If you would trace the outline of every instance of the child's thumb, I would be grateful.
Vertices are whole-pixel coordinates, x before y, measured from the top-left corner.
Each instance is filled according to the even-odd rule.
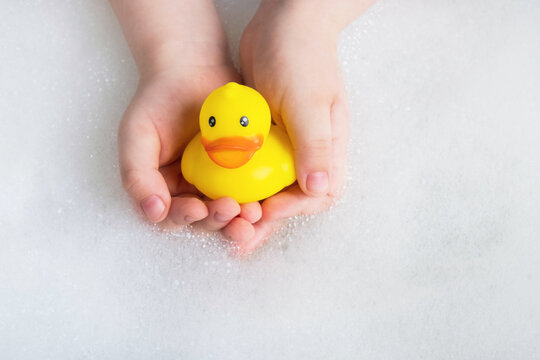
[[[171,197],[166,183],[162,175],[159,171],[159,158],[160,144],[159,137],[154,128],[150,122],[143,122],[136,125],[134,121],[127,120],[129,121],[123,121],[119,129],[119,160],[122,179],[122,184],[130,196],[141,208],[147,218],[153,222],[161,222],[167,215],[171,201]],[[152,126],[144,125],[148,124]]]
[[[128,169],[122,172],[122,182],[124,187],[130,196],[141,208],[148,219],[153,222],[161,222],[167,215],[171,199],[164,180],[159,171],[152,169],[145,170],[141,169]]]
[[[293,111],[285,112],[284,120],[295,151],[295,162],[297,178],[300,187],[305,194],[312,196],[321,196],[327,194],[329,190],[332,147],[332,138],[330,116],[330,110],[328,106],[313,106],[313,102],[296,103]]]

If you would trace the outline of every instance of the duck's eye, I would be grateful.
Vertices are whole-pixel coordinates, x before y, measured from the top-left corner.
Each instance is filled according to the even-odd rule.
[[[209,119],[209,125],[210,127],[214,127],[216,123],[216,120],[214,116],[211,116]]]
[[[240,123],[243,127],[247,127],[249,123],[249,121],[247,117],[246,116],[242,116],[240,119]]]

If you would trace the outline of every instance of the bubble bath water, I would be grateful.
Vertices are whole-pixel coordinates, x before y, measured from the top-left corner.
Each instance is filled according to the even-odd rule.
[[[253,359],[488,359],[497,358],[534,359],[540,356],[539,254],[540,244],[540,3],[534,0],[380,1],[342,34],[339,51],[350,101],[352,129],[348,188],[343,199],[325,214],[295,218],[252,257],[242,261],[229,257],[220,238],[187,230],[165,234],[142,221],[122,190],[117,165],[116,126],[138,82],[136,69],[118,24],[106,1],[53,1],[3,1],[0,17],[0,190],[0,358],[11,359]],[[257,2],[224,0],[216,2],[235,54],[243,27],[255,10]]]

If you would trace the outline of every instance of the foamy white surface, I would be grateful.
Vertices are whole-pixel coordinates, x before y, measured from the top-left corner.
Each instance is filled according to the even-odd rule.
[[[342,204],[323,216],[297,221],[245,262],[229,258],[219,240],[184,233],[174,236],[156,232],[139,217],[121,188],[116,159],[116,126],[136,84],[136,70],[118,25],[106,1],[20,1],[0,0],[0,359],[540,359],[540,2],[503,0],[381,1],[342,35],[341,52],[351,105],[352,129],[350,185]],[[256,4],[248,1],[219,1],[219,8],[234,47]]]

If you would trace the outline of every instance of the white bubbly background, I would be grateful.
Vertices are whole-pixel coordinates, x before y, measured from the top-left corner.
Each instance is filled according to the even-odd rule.
[[[352,127],[349,188],[342,202],[326,214],[309,219],[297,219],[245,262],[229,258],[219,239],[183,232],[173,236],[160,233],[141,220],[122,189],[117,164],[116,127],[137,83],[136,69],[114,15],[105,0],[0,1],[0,359],[540,359],[540,2],[535,0],[382,0],[343,33],[339,49],[351,105]],[[217,3],[235,53],[241,31],[257,7],[256,2],[227,0]]]

